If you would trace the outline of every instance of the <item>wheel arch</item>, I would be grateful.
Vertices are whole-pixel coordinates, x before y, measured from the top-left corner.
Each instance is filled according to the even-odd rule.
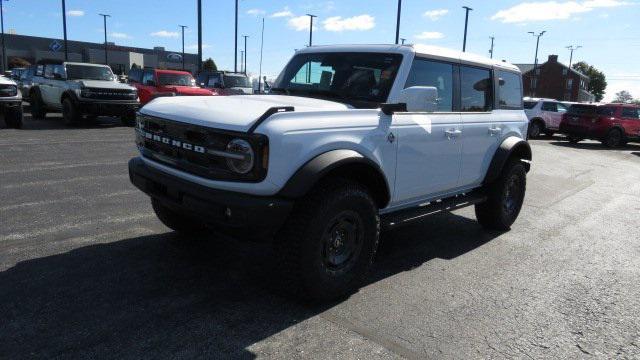
[[[298,169],[281,190],[278,195],[287,198],[299,198],[305,195],[323,179],[330,177],[339,177],[352,179],[365,185],[370,191],[379,208],[385,208],[390,201],[391,195],[389,186],[382,170],[378,164],[358,152],[353,150],[342,149],[340,150],[332,150],[321,154],[310,160]]]
[[[532,160],[532,152],[529,143],[523,139],[515,136],[510,136],[504,139],[496,151],[493,157],[486,175],[483,184],[487,184],[492,182],[497,179],[500,175],[504,166],[510,159],[515,158],[530,161]],[[527,164],[526,170],[529,170],[529,164]]]
[[[75,105],[78,101],[78,99],[76,93],[72,90],[67,90],[63,92],[61,96],[60,101],[61,105],[63,103],[65,99],[69,98]]]

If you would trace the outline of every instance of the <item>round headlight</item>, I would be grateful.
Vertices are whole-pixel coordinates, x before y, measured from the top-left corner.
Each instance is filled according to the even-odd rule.
[[[227,150],[229,153],[238,155],[237,158],[233,158],[229,157],[226,161],[229,169],[237,173],[241,174],[245,174],[252,170],[254,163],[254,158],[255,158],[253,150],[250,144],[246,141],[242,139],[234,139],[229,142],[227,146]]]

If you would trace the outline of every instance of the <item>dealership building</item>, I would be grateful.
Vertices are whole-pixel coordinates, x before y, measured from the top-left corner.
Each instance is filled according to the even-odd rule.
[[[181,52],[166,51],[164,47],[155,47],[151,49],[123,46],[108,42],[107,47],[107,53],[108,63],[116,74],[127,74],[134,64],[140,67],[172,69],[182,69],[182,56]],[[20,58],[34,64],[40,61],[65,59],[64,41],[60,39],[38,37],[13,34],[5,34],[5,41],[7,64],[11,64],[12,58]],[[104,64],[105,60],[105,54],[104,43],[94,43],[68,40],[68,61]],[[185,70],[196,73],[198,58],[197,54],[185,54],[184,63]]]

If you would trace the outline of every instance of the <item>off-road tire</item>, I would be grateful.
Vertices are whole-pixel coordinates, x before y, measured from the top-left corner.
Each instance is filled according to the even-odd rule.
[[[172,209],[164,205],[159,201],[152,198],[152,206],[155,213],[159,220],[166,226],[182,235],[196,235],[204,233],[207,228],[205,224],[197,218],[186,215]]]
[[[497,180],[490,184],[485,188],[488,198],[486,201],[475,205],[475,212],[477,220],[484,228],[492,230],[504,231],[509,230],[514,221],[516,220],[522,206],[526,189],[526,172],[525,167],[521,160],[517,159],[511,159],[505,165],[501,175]]]
[[[44,119],[46,116],[47,110],[46,112],[46,107],[44,103],[38,90],[34,90],[30,96],[30,110],[31,114],[34,119]]]
[[[576,144],[583,140],[582,138],[573,137],[569,136],[568,138],[567,136],[567,140],[572,144]]]
[[[541,121],[539,120],[534,120],[530,122],[528,134],[529,134],[529,138],[534,139],[539,138],[541,133],[544,131],[544,126],[543,126]]]
[[[276,237],[274,246],[279,258],[283,290],[304,301],[319,302],[334,300],[350,294],[361,286],[372,264],[379,243],[380,223],[377,207],[367,188],[353,181],[335,178],[324,181],[313,189],[309,194],[297,202],[288,220]],[[337,264],[338,259],[345,258],[344,262]]]
[[[76,126],[79,124],[82,117],[73,101],[69,98],[64,98],[62,105],[62,111],[64,123],[68,126]]]
[[[132,127],[135,125],[136,115],[135,111],[129,111],[125,114],[121,115],[121,123],[125,126]]]
[[[616,148],[622,146],[624,143],[624,136],[623,132],[618,129],[610,129],[606,136],[602,141],[602,144],[607,147],[610,148]]]
[[[21,107],[18,107],[14,109],[6,109],[4,116],[5,122],[7,127],[17,129],[21,129],[23,125],[23,111]]]

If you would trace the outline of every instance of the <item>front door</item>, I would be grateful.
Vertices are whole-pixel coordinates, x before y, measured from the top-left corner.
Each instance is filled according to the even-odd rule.
[[[454,71],[457,65],[444,62],[415,58],[405,88],[413,86],[434,86],[438,91],[438,102],[437,111],[432,113],[397,113],[393,115],[392,130],[398,140],[397,165],[394,200],[398,204],[409,203],[437,196],[457,187],[460,173],[460,166],[462,125],[459,112],[453,112],[454,96]]]

